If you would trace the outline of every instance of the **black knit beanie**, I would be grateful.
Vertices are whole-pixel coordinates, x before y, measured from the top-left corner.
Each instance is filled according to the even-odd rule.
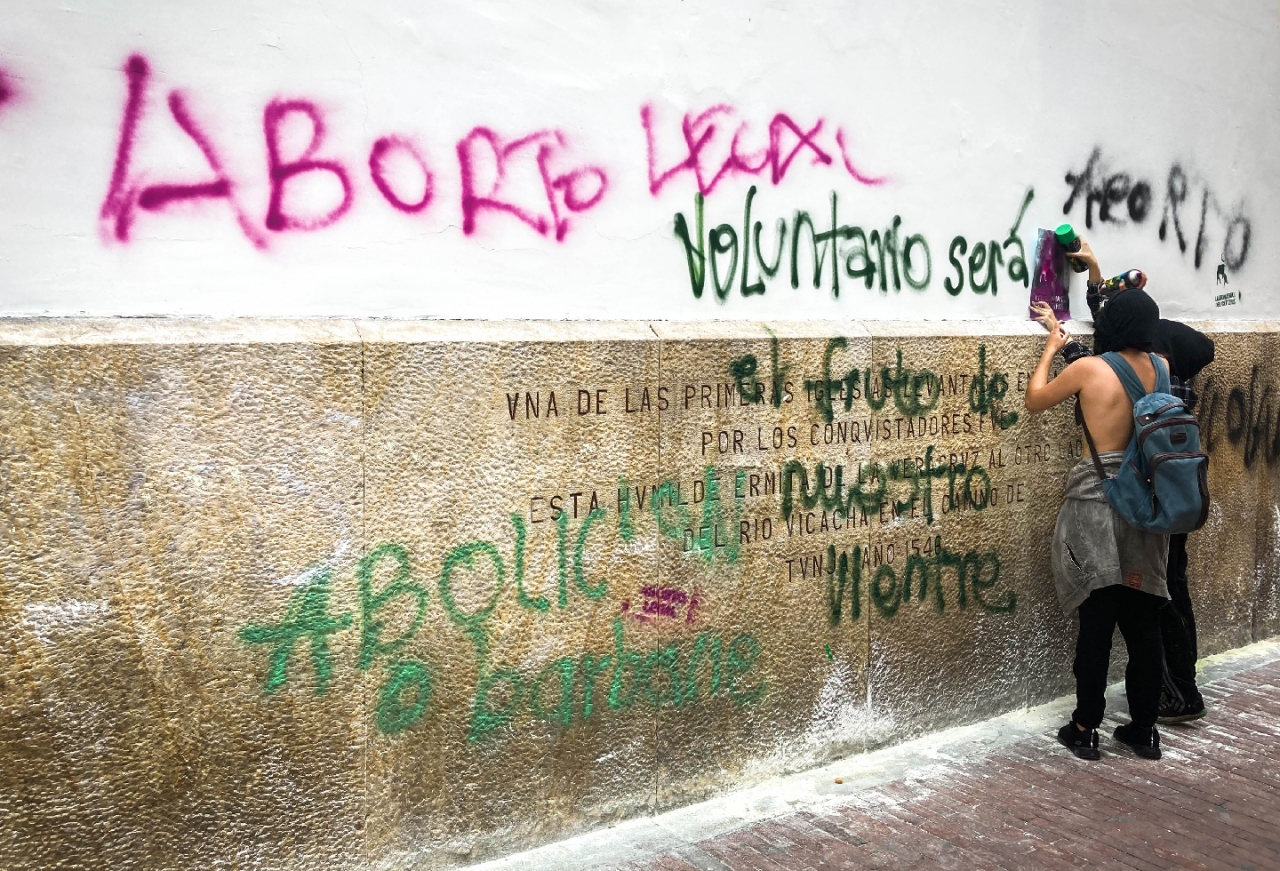
[[[1158,305],[1144,290],[1135,288],[1116,293],[1102,307],[1095,317],[1094,326],[1094,352],[1120,351],[1129,348],[1146,352],[1152,352],[1160,314]]]

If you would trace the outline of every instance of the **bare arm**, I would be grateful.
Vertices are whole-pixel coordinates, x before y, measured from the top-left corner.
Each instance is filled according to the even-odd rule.
[[[1085,371],[1092,362],[1092,358],[1079,359],[1065,368],[1053,381],[1049,382],[1049,372],[1053,358],[1070,337],[1064,328],[1057,322],[1048,306],[1039,302],[1035,308],[1036,316],[1050,331],[1040,360],[1029,381],[1024,400],[1027,411],[1038,412],[1053,407],[1079,392],[1085,381]]]

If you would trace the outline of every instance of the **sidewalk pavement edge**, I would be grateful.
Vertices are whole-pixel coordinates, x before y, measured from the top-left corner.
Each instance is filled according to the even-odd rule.
[[[1042,705],[973,724],[938,732],[898,745],[848,757],[809,770],[768,780],[752,787],[652,817],[641,817],[506,857],[469,866],[467,871],[587,871],[627,863],[640,863],[675,853],[701,868],[720,869],[724,865],[698,847],[698,842],[782,815],[842,803],[859,792],[909,776],[927,776],[929,767],[979,760],[1001,748],[1026,739],[1051,734],[1071,716],[1075,696],[1064,696]],[[1280,636],[1202,659],[1198,668],[1199,684],[1207,686],[1280,659]],[[1126,709],[1121,682],[1108,687],[1108,713]]]

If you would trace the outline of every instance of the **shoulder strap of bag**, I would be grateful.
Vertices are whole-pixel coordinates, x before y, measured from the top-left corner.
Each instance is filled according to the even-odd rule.
[[[1148,393],[1138,376],[1128,362],[1118,352],[1106,352],[1100,356],[1113,370],[1125,388],[1131,402],[1135,403]],[[1157,367],[1157,385],[1159,380],[1160,369]],[[1167,373],[1165,377],[1167,388]]]
[[[1081,408],[1080,420],[1086,441],[1089,447],[1092,461],[1099,479],[1104,482],[1108,479],[1103,467],[1098,457],[1098,452],[1084,419],[1083,413]],[[1079,396],[1077,393],[1077,407],[1079,410]]]
[[[1171,382],[1169,372],[1162,359],[1154,354],[1149,354],[1156,376],[1154,392],[1165,393],[1171,393]]]

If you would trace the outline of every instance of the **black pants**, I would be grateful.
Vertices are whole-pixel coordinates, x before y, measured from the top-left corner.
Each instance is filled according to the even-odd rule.
[[[1167,576],[1168,589],[1172,600],[1160,610],[1160,627],[1163,644],[1165,665],[1163,680],[1165,694],[1173,702],[1184,706],[1189,710],[1197,710],[1205,705],[1197,687],[1195,667],[1198,657],[1195,620],[1188,588],[1187,569],[1186,534],[1170,536]]]
[[[1162,649],[1159,611],[1166,600],[1119,584],[1094,590],[1078,610],[1080,623],[1073,671],[1077,682],[1077,705],[1073,718],[1078,725],[1094,730],[1101,722],[1105,708],[1105,693],[1113,633],[1118,624],[1130,658],[1124,675],[1131,719],[1136,726],[1147,727],[1155,725],[1162,682]]]

